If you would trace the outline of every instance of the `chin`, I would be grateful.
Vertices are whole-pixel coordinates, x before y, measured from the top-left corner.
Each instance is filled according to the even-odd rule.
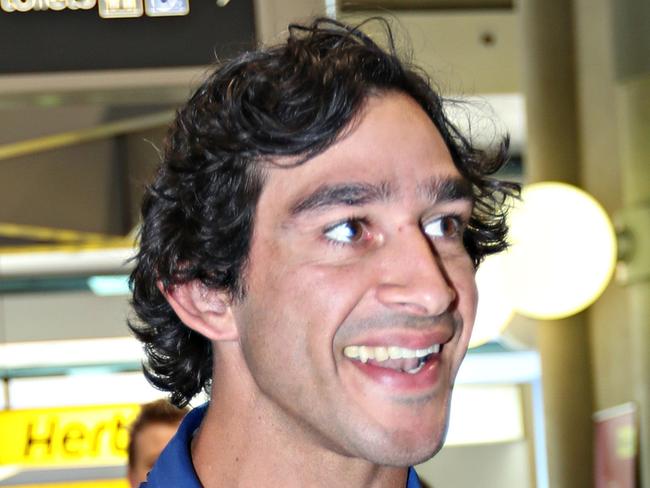
[[[363,451],[362,457],[375,464],[379,465],[397,467],[407,467],[422,463],[430,459],[440,451],[444,444],[446,432],[446,425],[440,432],[423,437],[420,431],[416,436],[403,434],[390,436],[381,440],[377,440],[369,443]]]
[[[393,448],[390,452],[386,452],[380,453],[376,452],[370,455],[368,460],[377,465],[396,467],[410,467],[427,461],[436,455],[444,444],[441,442],[433,447],[420,448],[411,450],[407,449],[397,449]]]

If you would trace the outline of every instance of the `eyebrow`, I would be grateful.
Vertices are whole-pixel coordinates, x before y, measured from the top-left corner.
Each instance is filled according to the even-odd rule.
[[[335,206],[360,206],[379,201],[389,200],[392,196],[394,192],[390,184],[386,182],[375,184],[354,182],[330,185],[326,184],[319,187],[314,191],[294,204],[291,208],[291,215],[297,215],[309,211],[314,211]]]
[[[417,190],[420,195],[433,203],[437,203],[461,200],[468,200],[473,202],[475,198],[471,184],[468,180],[459,177],[453,178],[447,178],[431,177],[426,183],[419,185]]]
[[[392,198],[396,192],[392,185],[387,182],[376,184],[354,182],[331,185],[325,184],[320,186],[314,191],[291,206],[290,215],[296,216],[302,213],[319,210],[336,206],[360,206],[379,201],[386,201]],[[424,198],[432,203],[436,203],[460,200],[474,201],[474,197],[470,183],[462,178],[445,178],[433,177],[423,184],[419,185],[416,191]]]

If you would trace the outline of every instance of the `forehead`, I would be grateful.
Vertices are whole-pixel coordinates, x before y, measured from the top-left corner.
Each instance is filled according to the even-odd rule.
[[[166,444],[176,431],[180,422],[178,423],[155,422],[145,425],[136,436],[135,439],[140,447],[147,447],[152,446],[156,447],[160,444]]]
[[[426,198],[428,190],[436,187],[436,182],[451,179],[457,180],[462,178],[454,164],[449,151],[440,133],[423,109],[411,98],[405,94],[391,92],[369,97],[357,119],[332,146],[312,159],[296,167],[270,166],[261,199],[272,195],[273,199],[289,199],[314,191],[320,186],[342,184],[353,182],[369,182],[385,190],[386,197],[402,197],[406,195],[416,195]]]

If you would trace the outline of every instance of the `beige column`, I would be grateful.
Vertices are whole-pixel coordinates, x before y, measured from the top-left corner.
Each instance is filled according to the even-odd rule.
[[[629,253],[625,258],[625,283],[628,299],[630,338],[630,349],[632,360],[632,375],[631,379],[633,399],[638,408],[640,433],[639,450],[640,473],[643,487],[650,488],[650,73],[637,77],[623,81],[619,85],[617,98],[620,103],[620,124],[622,148],[621,166],[622,165],[625,208],[621,214],[624,227],[630,241]]]
[[[650,56],[650,31],[647,27],[650,16],[650,4],[645,0],[575,0],[578,30],[579,75],[582,142],[582,183],[616,217],[625,233],[622,273],[590,311],[590,331],[592,342],[594,401],[597,410],[632,401],[638,407],[640,432],[639,449],[641,487],[650,488]]]
[[[522,65],[524,70],[523,86],[526,102],[528,131],[525,160],[526,182],[549,180],[579,183],[579,166],[580,150],[578,137],[574,48],[574,32],[572,3],[568,0],[520,0],[521,25],[524,44]],[[546,426],[549,486],[553,488],[588,488],[592,486],[592,430],[591,426],[592,400],[588,324],[584,313],[563,320],[541,321],[538,325],[538,342],[542,365],[542,378]]]

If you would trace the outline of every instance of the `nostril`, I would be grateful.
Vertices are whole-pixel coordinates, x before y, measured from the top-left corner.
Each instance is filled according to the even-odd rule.
[[[409,303],[406,302],[398,304],[400,308],[411,315],[422,316],[426,316],[430,315],[426,306],[420,305],[416,303]]]

